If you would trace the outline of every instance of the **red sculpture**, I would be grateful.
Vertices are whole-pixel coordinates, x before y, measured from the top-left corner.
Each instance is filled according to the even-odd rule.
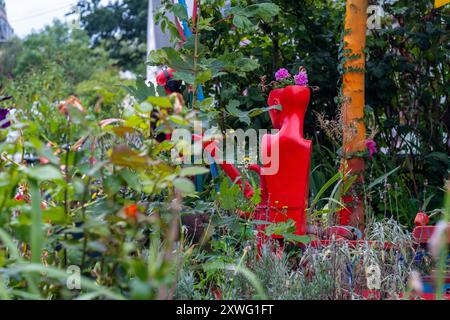
[[[269,134],[262,137],[262,169],[258,164],[250,165],[249,169],[256,172],[260,175],[261,201],[253,214],[244,214],[248,217],[253,216],[253,219],[266,221],[274,223],[285,222],[291,218],[296,224],[296,234],[301,235],[306,234],[306,212],[309,187],[309,173],[312,142],[303,138],[303,129],[304,117],[310,97],[310,87],[293,85],[274,90],[270,92],[268,104],[272,106],[281,105],[282,109],[271,109],[269,113],[274,128],[280,131],[276,134]],[[249,198],[255,193],[247,181],[242,187],[240,172],[231,164],[224,163],[220,166],[230,178],[241,186],[245,196]],[[212,141],[203,141],[203,147],[209,151],[213,157],[217,156],[217,148]],[[263,235],[264,225],[258,225],[260,243],[267,237]],[[203,137],[197,136],[193,139],[200,139]],[[281,236],[273,236],[273,238],[281,238]]]
[[[269,111],[271,120],[275,129],[280,129],[277,134],[265,135],[262,140],[262,157],[263,166],[261,174],[269,208],[269,215],[266,220],[270,222],[284,222],[291,219],[296,223],[296,234],[302,235],[306,233],[306,212],[309,189],[309,182],[310,160],[312,148],[312,141],[304,139],[303,134],[304,117],[310,98],[310,89],[306,86],[291,85],[280,89],[275,89],[270,92],[268,102],[269,106],[281,105],[281,110],[273,109]],[[278,151],[278,169],[275,174],[270,174],[268,169],[275,164],[269,162],[273,158],[272,151]]]
[[[237,168],[233,165],[224,161],[219,165],[222,169],[231,179],[235,183],[240,186],[241,190],[243,190],[244,196],[249,199],[254,195],[254,191],[252,187],[248,181],[244,181],[244,186],[242,186],[242,181],[241,174]],[[220,151],[215,140],[206,140],[200,135],[194,134],[193,137],[194,141],[202,140],[202,147],[210,153],[213,158],[217,160]]]

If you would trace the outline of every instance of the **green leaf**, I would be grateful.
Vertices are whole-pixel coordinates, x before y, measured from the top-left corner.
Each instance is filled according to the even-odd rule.
[[[16,260],[18,262],[25,262],[17,247],[17,245],[10,235],[0,227],[0,242],[2,242],[4,246],[8,248],[10,255],[10,259]],[[35,277],[33,277],[29,274],[25,274],[24,277],[28,284],[30,292],[39,299],[42,298],[41,294],[36,284]],[[29,262],[26,263],[29,264]]]
[[[182,71],[178,71],[174,73],[174,79],[181,80],[188,84],[195,84],[196,78],[195,80],[195,76],[193,73]]]
[[[168,117],[169,120],[178,125],[183,126],[189,126],[189,121],[178,115],[172,115]]]
[[[220,207],[225,210],[233,210],[237,208],[238,206],[238,195],[240,192],[239,187],[236,183],[229,184],[229,179],[223,179],[223,180],[220,185],[220,191],[217,198],[220,204]]]
[[[32,182],[30,188],[30,192],[32,204],[32,212],[31,237],[31,247],[32,257],[31,261],[34,263],[39,263],[41,258],[42,250],[44,243],[44,239],[42,219],[41,202],[41,197],[39,188],[37,182]]]
[[[181,4],[174,4],[172,10],[175,16],[181,19],[182,20],[188,20],[188,16],[185,7]]]
[[[245,16],[235,15],[233,18],[233,23],[236,27],[240,29],[244,29],[251,28],[253,25],[251,21],[246,17]]]
[[[63,178],[62,174],[59,169],[53,166],[49,165],[43,165],[45,166],[40,166],[28,168],[24,169],[25,173],[30,177],[35,179],[39,181],[52,180],[62,180]]]
[[[426,211],[428,205],[432,199],[436,194],[433,194],[425,199],[423,204],[421,208],[421,211]]]
[[[144,113],[148,113],[152,111],[153,110],[153,106],[149,102],[145,101],[138,105],[138,107],[139,111]]]
[[[400,169],[400,167],[398,167],[381,176],[376,179],[371,183],[369,184],[368,188],[369,190],[373,188],[373,187],[386,180],[390,175],[394,173]]]
[[[169,98],[165,97],[160,97],[150,96],[152,97],[148,97],[147,100],[149,102],[153,105],[160,106],[158,107],[171,108],[172,106],[172,105]]]
[[[264,220],[258,220],[254,219],[256,220],[251,220],[251,224],[253,224],[257,226],[262,225],[271,225],[272,223],[268,221]]]
[[[255,108],[249,111],[248,112],[249,116],[254,117],[266,112],[267,112],[270,110],[282,110],[282,106],[280,105],[276,105],[274,106],[259,108]]]
[[[248,18],[257,18],[261,19],[265,21],[272,21],[273,17],[279,14],[280,8],[276,5],[272,3],[262,3],[258,4],[249,5],[244,7],[233,7],[228,13],[234,15],[233,23],[236,27],[241,28],[251,28],[255,26]]]
[[[250,123],[250,117],[249,117],[247,112],[242,111],[237,108],[241,103],[237,100],[233,100],[235,99],[232,100],[231,99],[226,107],[226,110],[233,116],[237,117],[241,121],[247,124],[248,126]]]
[[[237,265],[229,264],[226,265],[220,262],[212,262],[203,266],[204,271],[223,270],[221,269],[232,271],[235,275],[239,273],[244,276],[247,280],[254,288],[257,294],[254,298],[256,299],[260,299],[264,300],[268,298],[263,286],[256,275],[251,271],[247,268],[241,264]]]
[[[87,176],[93,177],[97,177],[100,171],[105,167],[108,162],[109,161],[100,161],[96,163],[92,167],[87,173]]]
[[[335,183],[341,179],[343,178],[343,173],[339,171],[331,178],[324,184],[315,197],[312,202],[309,209],[308,210],[309,213],[312,213],[315,207],[320,200],[321,197],[325,192],[327,190]]]
[[[27,262],[14,265],[14,268],[9,268],[6,273],[9,276],[13,276],[21,274],[27,275],[30,274],[39,273],[43,277],[56,279],[64,283],[66,283],[70,276],[70,274],[65,270],[58,269],[54,267],[50,266],[45,266],[39,263],[31,263]],[[81,285],[84,290],[88,290],[92,292],[95,292],[102,296],[106,298],[118,300],[125,300],[125,297],[105,287],[101,286],[97,283],[89,278],[81,275]]]
[[[193,61],[184,56],[178,51],[171,47],[164,47],[159,50],[150,52],[147,63],[154,66],[160,66],[167,65],[176,70],[175,76],[181,72],[186,72],[186,70],[193,70]]]
[[[138,153],[125,145],[121,145],[114,148],[111,155],[111,162],[116,165],[124,167],[133,168],[135,169],[140,168],[147,168],[150,164],[150,159],[146,156]]]
[[[42,216],[44,222],[50,222],[53,224],[60,224],[65,223],[66,219],[63,207],[52,207],[43,211]]]
[[[280,11],[280,7],[273,3],[261,3],[259,4],[252,5],[245,8],[250,11],[254,11],[254,15],[258,16],[262,19],[267,22],[273,20],[274,16],[278,15]]]
[[[428,154],[423,158],[427,159],[431,159],[439,161],[445,164],[449,163],[450,159],[449,155],[445,153],[441,152],[432,152]]]
[[[121,170],[119,174],[122,178],[127,183],[129,187],[137,191],[137,192],[141,192],[142,188],[141,184],[137,175],[137,174],[130,170]]]
[[[207,168],[203,167],[189,167],[187,168],[183,168],[180,172],[180,176],[184,177],[189,176],[201,175],[209,173],[209,171]]]
[[[140,102],[144,101],[150,96],[154,96],[155,94],[155,89],[153,83],[149,82],[149,86],[146,85],[144,79],[140,79],[136,81],[136,85],[134,87],[126,86],[122,85],[121,87],[123,88]]]
[[[283,236],[285,239],[286,240],[297,243],[302,243],[306,244],[310,242],[311,240],[311,238],[309,236],[293,234],[289,233],[291,234],[284,234]]]
[[[121,183],[120,179],[116,176],[115,175],[111,175],[104,179],[104,187],[107,192],[112,195],[113,194],[115,194],[120,191]]]
[[[250,72],[255,70],[260,67],[259,63],[255,60],[250,58],[240,58],[235,60],[235,66],[241,70],[243,72]]]
[[[200,19],[199,20],[197,27],[199,31],[203,30],[208,31],[212,31],[216,30],[210,25],[212,20],[213,20],[213,17],[208,17],[210,18]]]
[[[266,227],[265,230],[266,235],[269,236],[274,235],[283,236],[287,234],[291,234],[295,232],[296,226],[295,228],[295,223],[293,220],[289,219],[288,221],[284,222],[280,222],[271,224]]]
[[[205,70],[207,71],[203,71],[197,74],[196,80],[196,84],[201,83],[203,83],[212,79],[212,74],[211,70]]]
[[[195,187],[193,183],[190,179],[182,177],[183,178],[176,178],[173,182],[174,187],[183,194],[191,194],[195,193]]]

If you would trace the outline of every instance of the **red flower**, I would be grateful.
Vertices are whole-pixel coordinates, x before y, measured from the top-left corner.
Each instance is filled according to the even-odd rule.
[[[429,220],[429,219],[428,215],[423,212],[418,212],[415,218],[414,222],[416,226],[424,226],[428,224]]]
[[[137,218],[138,208],[136,204],[132,204],[124,208],[125,215],[127,218],[131,218],[135,219]]]

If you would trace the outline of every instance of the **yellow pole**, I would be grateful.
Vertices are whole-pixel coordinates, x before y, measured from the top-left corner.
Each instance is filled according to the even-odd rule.
[[[350,209],[352,213],[350,219],[350,224],[364,231],[364,210],[362,194],[362,189],[364,165],[364,159],[357,154],[365,150],[365,127],[363,119],[364,118],[365,96],[364,84],[365,70],[365,56],[364,52],[366,41],[367,19],[367,14],[368,0],[347,0],[345,20],[344,49],[346,53],[344,58],[343,93],[342,113],[343,115],[343,148],[344,160],[347,160],[347,170],[351,170],[351,174],[359,175],[350,191],[353,196],[352,203]]]
[[[435,2],[434,7],[437,8],[438,8],[447,4],[450,3],[450,0],[435,0]]]

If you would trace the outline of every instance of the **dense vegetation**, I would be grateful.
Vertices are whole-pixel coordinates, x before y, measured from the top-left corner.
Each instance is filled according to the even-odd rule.
[[[434,261],[413,259],[416,252],[410,232],[417,211],[432,213],[431,224],[444,218],[443,205],[450,168],[449,39],[449,7],[435,10],[430,1],[392,1],[384,6],[386,14],[379,29],[371,30],[367,39],[366,114],[367,138],[376,142],[378,153],[366,156],[365,198],[368,239],[396,243],[401,249],[375,250],[366,244],[356,248],[334,245],[321,252],[307,246],[308,238],[293,238],[280,258],[271,247],[263,250],[261,259],[256,256],[254,222],[240,218],[236,213],[253,209],[258,199],[246,200],[226,176],[215,181],[206,175],[204,190],[198,193],[189,177],[209,174],[204,167],[181,167],[171,162],[170,149],[180,147],[169,141],[158,143],[157,134],[181,127],[190,128],[198,118],[220,128],[269,128],[269,116],[260,109],[266,106],[267,95],[261,91],[261,76],[271,77],[278,68],[287,67],[292,74],[302,65],[308,70],[310,85],[316,86],[305,121],[305,135],[314,142],[309,211],[311,223],[329,224],[339,205],[338,186],[344,182],[339,169],[342,162],[341,141],[340,89],[344,1],[275,0],[271,1],[233,1],[231,11],[223,12],[225,1],[203,0],[195,35],[176,48],[166,48],[150,54],[147,64],[172,66],[185,84],[184,100],[163,94],[162,89],[144,85],[147,6],[145,1],[116,1],[104,8],[97,0],[79,0],[83,30],[71,29],[59,21],[37,33],[1,46],[0,62],[0,107],[10,109],[11,127],[0,130],[0,298],[130,298],[145,299],[164,298],[224,299],[237,298],[305,299],[359,298],[366,285],[366,266],[381,265],[383,276],[381,295],[385,298],[398,298],[398,293],[407,291],[412,270],[427,274]],[[184,19],[186,14],[169,0],[155,15],[177,45],[182,40],[167,12]],[[69,266],[78,266],[83,276],[81,292],[66,286]],[[187,87],[202,83],[206,99],[202,102],[191,97]],[[273,225],[270,232],[287,236],[292,233],[292,225]],[[138,80],[122,79],[120,71],[135,71]],[[257,179],[243,168],[247,179],[256,185]],[[179,115],[171,111],[181,103],[185,106]],[[160,112],[157,124],[151,116],[154,111]],[[180,233],[182,223],[189,229]]]

